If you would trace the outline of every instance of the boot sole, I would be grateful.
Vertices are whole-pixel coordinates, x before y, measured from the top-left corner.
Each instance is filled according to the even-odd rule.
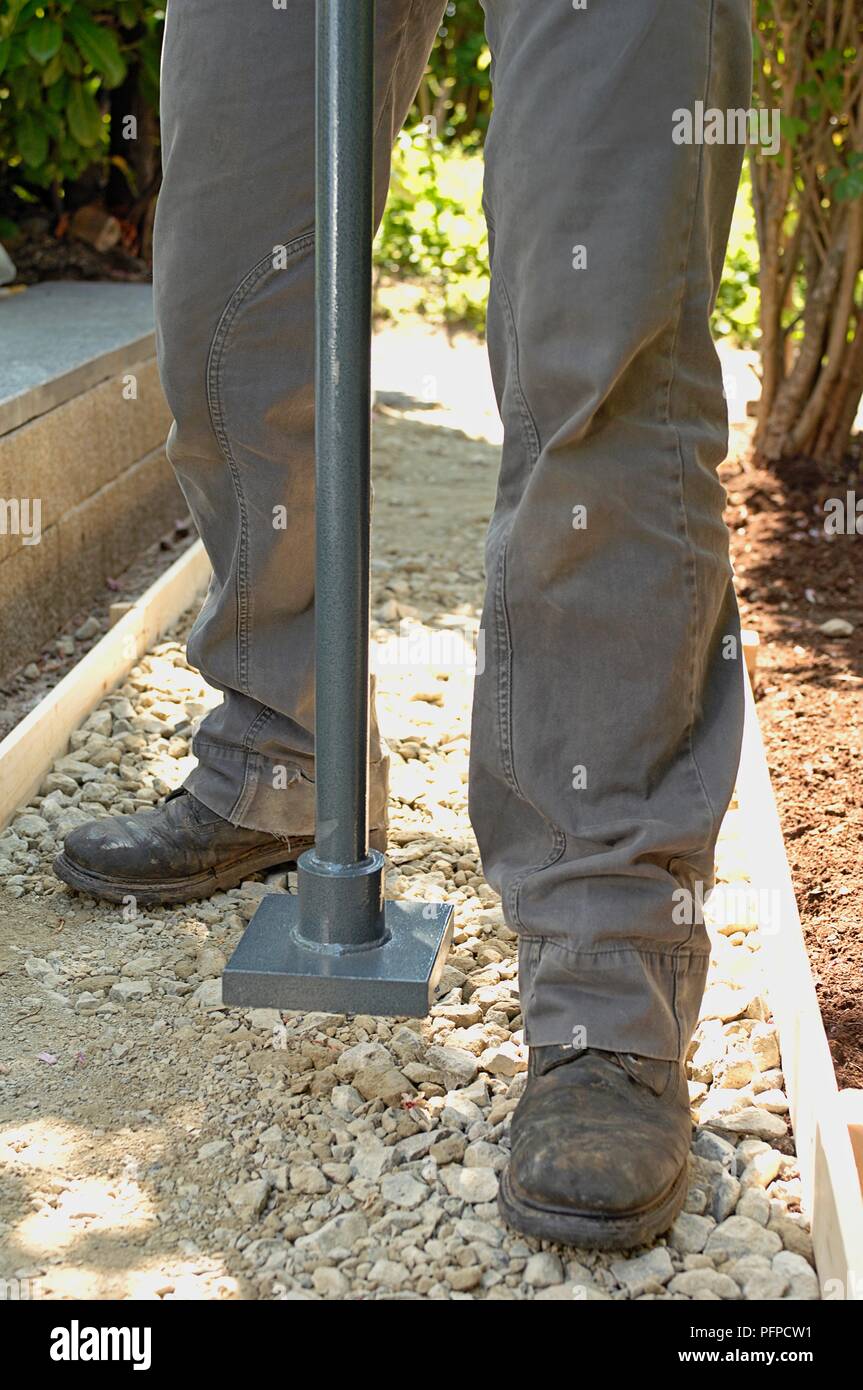
[[[632,1249],[649,1243],[669,1229],[684,1206],[688,1184],[688,1170],[685,1162],[672,1187],[650,1207],[637,1212],[618,1216],[582,1213],[541,1206],[525,1201],[513,1192],[508,1168],[503,1172],[498,1197],[499,1210],[505,1222],[521,1233],[564,1245],[607,1250]]]
[[[224,867],[200,874],[159,883],[112,879],[83,868],[61,852],[53,862],[53,871],[57,877],[77,891],[98,899],[121,903],[131,896],[142,906],[183,903],[208,897],[219,891],[225,891],[236,886],[253,874],[281,866],[290,867],[297,863],[287,843],[285,847],[253,851]],[[373,831],[369,836],[370,846],[383,852],[386,846],[386,832]],[[305,843],[297,853],[302,853],[311,846]]]

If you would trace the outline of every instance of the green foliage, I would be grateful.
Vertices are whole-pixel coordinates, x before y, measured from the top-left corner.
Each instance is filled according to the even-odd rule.
[[[63,184],[75,180],[95,163],[107,164],[109,133],[107,94],[122,83],[133,61],[140,64],[146,99],[157,102],[159,53],[165,7],[148,0],[7,0],[0,16],[0,158],[19,196],[27,200],[27,189],[61,189]]]
[[[376,263],[382,274],[422,280],[424,309],[432,317],[483,327],[489,277],[487,232],[481,206],[483,163],[479,154],[464,154],[458,145],[446,145],[421,130],[412,133],[406,130],[399,135],[394,154],[390,195],[376,246]]]
[[[712,322],[714,336],[726,340],[736,346],[751,347],[757,343],[760,306],[758,283],[759,259],[757,237],[751,197],[751,187],[748,168],[744,168],[735,208],[724,269]]]

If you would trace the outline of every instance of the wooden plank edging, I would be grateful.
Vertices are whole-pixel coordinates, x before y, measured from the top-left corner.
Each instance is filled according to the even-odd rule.
[[[130,669],[206,588],[211,570],[202,542],[197,541],[138,599],[126,613],[0,743],[0,831],[37,790],[55,760],[67,750],[71,734],[110,690],[120,684]]]
[[[753,886],[778,894],[777,931],[760,933],[761,949],[765,954],[769,999],[779,1035],[784,1074],[801,1175],[804,1203],[811,1218],[815,1257],[823,1297],[863,1300],[863,1200],[844,1107],[840,1102],[835,1073],[817,999],[752,690],[747,679],[744,739],[737,784],[738,804],[749,844],[758,850],[751,867]]]

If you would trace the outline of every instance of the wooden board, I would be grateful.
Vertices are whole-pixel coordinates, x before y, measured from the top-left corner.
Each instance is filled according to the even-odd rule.
[[[70,736],[107,693],[121,683],[130,669],[208,586],[210,565],[200,540],[189,548],[141,597],[59,683],[0,743],[0,831],[36,791],[56,758],[67,752]]]
[[[736,791],[745,829],[752,850],[752,886],[777,894],[778,912],[777,931],[761,933],[771,1007],[780,1037],[782,1061],[800,1167],[805,1206],[811,1218],[816,1263],[824,1297],[863,1299],[863,1202],[847,1120],[840,1102],[835,1073],[812,977],[751,686],[747,680],[745,731]]]

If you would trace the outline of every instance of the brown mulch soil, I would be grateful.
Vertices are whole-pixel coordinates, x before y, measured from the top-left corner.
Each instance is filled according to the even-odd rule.
[[[19,236],[4,243],[16,267],[16,284],[26,285],[53,280],[102,280],[136,282],[149,281],[151,272],[145,261],[131,254],[121,244],[104,253],[71,235],[59,236],[50,228],[45,219],[32,219]]]
[[[830,497],[844,498],[848,489],[863,497],[863,465],[851,459],[852,474],[827,485],[802,468],[782,480],[753,466],[747,430],[739,430],[722,476],[730,495],[728,512],[738,593],[744,625],[758,632],[761,643],[757,697],[759,714],[816,988],[840,1086],[863,1087],[863,534],[825,535],[823,504]],[[841,618],[855,626],[849,638],[828,637],[818,628],[830,618]]]

